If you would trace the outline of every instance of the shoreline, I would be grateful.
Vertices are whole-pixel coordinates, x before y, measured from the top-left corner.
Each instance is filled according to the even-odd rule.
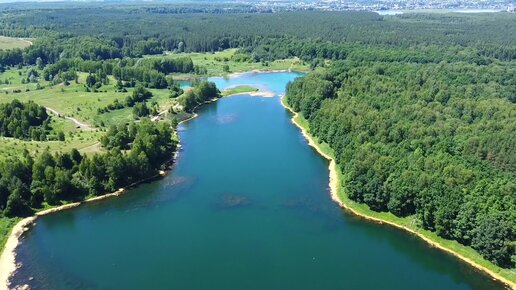
[[[296,119],[300,114],[291,109],[285,102],[283,96],[280,102],[283,107],[293,114],[291,120],[293,124],[299,128],[304,138],[308,141],[308,145],[315,149],[319,154],[329,161],[329,183],[331,199],[335,202],[342,208],[350,212],[355,215],[370,221],[380,224],[387,224],[415,235],[424,241],[432,247],[439,249],[452,255],[458,258],[469,265],[487,274],[493,279],[502,283],[510,289],[516,290],[516,283],[481,265],[469,258],[451,249],[415,230],[406,226],[390,221],[368,215],[364,213],[360,212],[351,205],[342,200],[339,195],[339,188],[340,180],[336,163],[334,158],[322,150],[319,145],[308,132]]]
[[[16,249],[20,242],[21,237],[34,226],[38,218],[47,215],[75,208],[87,204],[122,195],[128,192],[132,188],[141,184],[157,178],[165,176],[167,171],[159,170],[157,174],[151,176],[135,182],[119,189],[117,191],[98,196],[92,197],[85,200],[62,205],[37,212],[33,215],[22,219],[13,227],[4,247],[3,251],[0,256],[0,290],[6,290],[10,289],[10,279],[20,267],[20,263],[16,263]],[[167,166],[177,158],[177,150],[171,159],[163,164]]]
[[[272,98],[276,96],[274,92],[270,91],[263,91],[257,90],[259,91],[249,92],[236,93],[224,96],[221,98],[234,97],[232,96],[248,95],[254,97]]]
[[[232,96],[248,95],[253,97],[257,97],[270,98],[277,96],[274,92],[270,91],[261,91],[257,90],[259,91],[249,92],[236,93],[232,94],[223,96],[209,100],[194,107],[191,114],[193,115],[188,118],[180,121],[178,124],[179,125],[186,122],[191,120],[197,117],[198,115],[195,111],[200,107],[211,103],[216,102],[223,98],[234,97]],[[179,140],[178,144],[179,146],[180,142]]]
[[[252,69],[254,70],[239,72],[233,72],[225,76],[228,77],[238,77],[245,74],[252,73],[275,73],[292,72],[292,70],[290,69],[275,69],[271,70],[257,69]],[[224,76],[220,76],[218,77],[224,78]]]

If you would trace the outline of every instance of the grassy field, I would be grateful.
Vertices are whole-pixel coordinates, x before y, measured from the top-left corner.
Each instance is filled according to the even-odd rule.
[[[129,107],[125,108],[111,111],[106,113],[95,115],[93,123],[96,124],[100,124],[101,122],[107,126],[114,124],[125,123],[132,121],[134,119],[133,114],[133,108]],[[153,93],[153,97],[147,101],[148,103],[157,102],[159,106],[159,111],[165,110],[169,107],[175,104],[176,100],[169,97],[169,91],[165,89],[148,89]],[[125,97],[129,94],[124,92],[123,98],[117,98],[122,102]]]
[[[72,82],[69,86],[58,85],[50,86],[48,82],[39,81],[44,88],[36,91],[36,83],[23,84],[20,80],[25,77],[28,68],[21,69],[10,69],[0,75],[1,82],[0,87],[0,103],[10,102],[15,99],[25,102],[31,100],[39,104],[53,109],[64,115],[76,118],[88,124],[93,124],[94,118],[97,114],[97,108],[105,106],[116,98],[113,94],[114,90],[112,84],[103,88],[109,92],[103,93],[87,93],[81,83],[77,84]],[[99,147],[95,145],[102,134],[101,130],[86,131],[78,129],[73,122],[51,114],[52,121],[51,125],[53,133],[61,131],[65,133],[65,141],[26,141],[10,138],[0,137],[0,160],[12,156],[19,156],[25,148],[31,153],[36,154],[48,148],[53,152],[68,152],[74,147],[84,153],[98,152]],[[81,74],[78,82],[83,82],[87,74]],[[16,89],[22,92],[15,93]],[[7,85],[4,80],[9,81]]]
[[[164,56],[170,58],[187,57],[191,57],[194,65],[206,67],[208,76],[222,76],[237,72],[242,72],[254,70],[265,70],[263,71],[280,70],[308,71],[309,67],[301,60],[297,58],[278,60],[266,64],[260,62],[236,61],[235,56],[237,49],[229,49],[223,51],[212,53],[170,53]],[[191,74],[173,74],[178,79],[190,79],[196,75]],[[224,71],[223,66],[225,65],[229,66],[229,71]],[[148,56],[151,57],[164,57],[162,56]]]
[[[2,252],[11,230],[21,218],[0,218],[0,253]]]
[[[67,86],[61,84],[53,85],[45,81],[40,81],[41,90],[36,90],[36,83],[23,83],[22,79],[26,78],[29,67],[18,69],[12,68],[0,74],[0,103],[7,102],[16,99],[23,101],[32,100],[39,104],[57,111],[61,114],[75,118],[81,122],[97,127],[102,124],[106,126],[132,120],[132,108],[126,108],[101,114],[96,113],[99,108],[103,108],[117,100],[121,102],[131,93],[132,89],[128,89],[128,92],[117,92],[114,86],[116,82],[114,78],[110,77],[110,84],[104,85],[96,92],[87,92],[84,86],[87,73],[79,73],[78,84],[73,81]],[[192,58],[194,64],[206,67],[208,76],[221,76],[236,72],[255,70],[284,70],[307,71],[308,67],[298,59],[277,60],[268,64],[249,62],[241,62],[234,60],[236,48],[214,53],[182,53],[150,57],[179,57],[188,56]],[[168,90],[151,90],[154,96],[149,102],[157,102],[161,108],[170,107],[174,101],[168,97]],[[191,74],[172,74],[177,79],[191,79],[199,76]],[[239,88],[240,92],[250,92],[249,88]],[[224,65],[229,65],[229,71],[222,70]],[[237,90],[227,94],[238,93]]]
[[[29,69],[28,67],[26,68],[17,69],[15,68],[11,68],[0,74],[0,94],[11,93],[17,89],[23,92],[27,90],[36,90],[36,84],[34,83],[23,84],[22,79],[27,77],[27,73]],[[37,70],[39,74],[43,71]]]
[[[98,108],[103,108],[112,103],[117,99],[121,102],[132,93],[133,88],[129,88],[127,92],[116,92],[114,86],[115,80],[112,78],[110,84],[104,85],[96,92],[87,92],[84,87],[84,83],[87,73],[80,73],[79,83],[72,82],[67,86],[60,84],[51,86],[46,82],[41,82],[45,89],[39,90],[35,89],[36,84],[28,84],[14,83],[0,85],[0,90],[4,90],[4,94],[0,94],[0,103],[9,102],[15,99],[25,102],[31,100],[39,104],[57,111],[61,114],[78,119],[80,121],[93,126],[98,127],[102,120],[107,127],[107,125],[130,121],[132,118],[132,108],[127,108],[120,110],[116,110],[102,114],[97,113]],[[166,102],[168,98],[168,90],[151,90],[154,97],[148,101]],[[9,76],[16,75],[16,70],[11,70],[3,74],[0,74],[0,80],[5,75]],[[17,94],[12,92],[17,89],[22,91]]]
[[[61,84],[51,86],[48,82],[40,82],[44,88],[40,90],[35,90],[36,84],[24,84],[12,82],[11,84],[0,86],[0,90],[4,90],[4,94],[0,94],[0,103],[7,102],[16,99],[23,101],[27,101],[32,100],[40,105],[51,108],[67,116],[73,117],[85,123],[94,125],[94,118],[97,114],[97,109],[104,107],[111,103],[116,99],[122,100],[131,92],[125,93],[115,92],[115,87],[111,84],[102,86],[99,90],[101,92],[86,92],[84,85],[87,74],[81,72],[78,85],[73,81],[67,86]],[[18,93],[12,93],[17,89],[22,91]],[[10,70],[4,74],[13,74]],[[1,80],[3,75],[0,75]]]
[[[9,37],[4,36],[0,36],[0,49],[3,50],[11,49],[16,48],[24,48],[31,45],[33,43],[29,40]]]
[[[342,185],[343,176],[341,172],[338,172],[338,190],[337,194],[340,200],[350,208],[361,216],[368,217],[395,224],[408,228],[423,236],[431,241],[456,253],[497,274],[516,284],[516,269],[504,269],[486,260],[476,251],[473,248],[465,246],[455,241],[446,239],[439,237],[436,233],[420,228],[416,221],[416,217],[412,216],[402,218],[388,212],[377,212],[370,209],[367,205],[358,203],[350,200]],[[319,149],[324,153],[334,158],[334,152],[328,144],[319,142],[317,138],[311,136]],[[293,120],[298,124],[309,134],[309,124],[307,120],[303,118],[300,113]],[[282,102],[285,107],[288,107],[283,98]]]
[[[26,149],[33,155],[43,151],[47,148],[52,152],[68,152],[74,148],[78,149],[81,153],[89,153],[98,152],[100,148],[94,145],[97,144],[102,132],[79,132],[75,133],[70,133],[66,134],[66,141],[26,141],[10,138],[0,137],[0,161],[9,157],[21,156],[24,150]]]

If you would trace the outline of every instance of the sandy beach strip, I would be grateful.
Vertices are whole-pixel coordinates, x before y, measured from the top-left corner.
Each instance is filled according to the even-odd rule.
[[[270,91],[265,91],[257,90],[259,91],[249,92],[245,92],[232,94],[222,97],[224,98],[236,96],[249,95],[247,96],[260,97],[271,98],[276,96],[276,94],[274,92]]]
[[[10,235],[8,238],[1,256],[0,257],[0,290],[8,290],[10,285],[9,284],[9,280],[11,276],[17,269],[15,258],[15,250],[18,245],[20,236],[25,232],[31,227],[35,220],[37,216],[31,216],[23,219],[16,224],[12,230]]]

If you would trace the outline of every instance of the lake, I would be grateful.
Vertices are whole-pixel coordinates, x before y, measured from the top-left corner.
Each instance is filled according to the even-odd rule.
[[[24,264],[12,280],[17,284],[28,284],[34,289],[319,289],[505,289],[485,275],[461,262],[457,258],[430,247],[415,236],[393,228],[368,222],[347,213],[331,201],[328,186],[328,162],[311,149],[297,127],[291,123],[290,114],[281,106],[279,97],[267,98],[240,95],[226,98],[202,107],[197,118],[179,125],[182,148],[176,163],[167,176],[154,182],[141,185],[122,196],[51,215],[38,219],[37,225],[24,236],[18,249],[17,262]],[[286,83],[300,75],[295,73],[247,73],[228,78],[210,78],[221,89],[242,84],[249,84],[272,91],[277,95],[283,94]]]

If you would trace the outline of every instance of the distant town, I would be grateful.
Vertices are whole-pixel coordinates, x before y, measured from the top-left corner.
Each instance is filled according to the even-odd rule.
[[[406,1],[400,0],[338,0],[295,1],[250,1],[236,1],[241,4],[246,4],[254,6],[257,10],[273,12],[278,11],[303,10],[314,10],[337,11],[353,10],[384,11],[390,11],[393,13],[414,10],[450,10],[460,12],[498,12],[502,11],[515,12],[516,6],[516,1],[510,0],[498,0],[493,1],[485,0],[463,1],[455,0],[410,0]]]

